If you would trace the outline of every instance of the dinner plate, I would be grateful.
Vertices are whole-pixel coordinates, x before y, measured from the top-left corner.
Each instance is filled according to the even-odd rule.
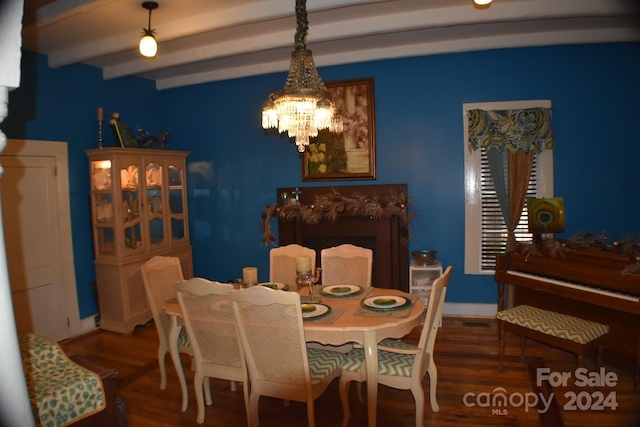
[[[113,208],[111,203],[107,200],[104,199],[97,202],[95,208],[96,219],[100,222],[112,222],[114,214],[113,213]]]
[[[286,284],[277,282],[273,282],[271,283],[261,283],[260,286],[263,286],[268,287],[275,290],[283,290],[287,291],[290,287]]]
[[[162,182],[162,173],[160,168],[153,164],[149,164],[147,167],[147,186],[160,186]]]
[[[330,313],[332,308],[324,304],[316,303],[303,303],[301,305],[302,315],[303,319],[313,319],[321,317]]]
[[[111,180],[109,175],[106,171],[102,169],[94,170],[93,179],[94,186],[96,190],[106,190],[110,188],[111,184]]]
[[[121,170],[120,172],[121,176],[121,187],[124,189],[135,190],[138,186],[138,167],[133,165]]]
[[[390,310],[403,308],[412,302],[409,299],[401,296],[387,295],[379,295],[377,296],[373,296],[366,298],[361,302],[362,306],[369,309],[378,310]]]
[[[331,285],[325,286],[320,289],[320,293],[325,296],[332,296],[337,297],[350,296],[360,294],[363,290],[362,286],[345,284],[341,284],[339,285]]]
[[[226,300],[222,300],[216,302],[211,305],[211,309],[222,312],[231,312],[232,310],[231,302]]]

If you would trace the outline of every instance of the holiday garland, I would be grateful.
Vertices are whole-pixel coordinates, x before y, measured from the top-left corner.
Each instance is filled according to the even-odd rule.
[[[294,199],[274,205],[267,205],[262,214],[263,230],[262,243],[267,244],[273,244],[275,240],[270,224],[271,217],[276,217],[286,220],[301,220],[308,224],[316,224],[324,219],[334,222],[342,215],[362,216],[377,219],[381,217],[394,216],[399,217],[401,238],[406,241],[409,237],[409,222],[415,215],[408,212],[409,199],[403,194],[394,197],[384,196],[367,196],[355,193],[351,197],[343,196],[333,188],[330,194],[316,196],[313,204],[304,204]]]
[[[566,258],[565,253],[569,251],[577,250],[587,248],[596,248],[608,252],[620,254],[629,257],[629,265],[623,270],[623,274],[631,274],[640,275],[640,244],[631,238],[627,237],[614,241],[610,244],[606,243],[607,237],[602,235],[597,235],[593,233],[585,233],[584,235],[576,234],[570,238],[562,241],[557,240],[554,238],[544,240],[539,244],[528,244],[522,245],[518,248],[518,252],[527,256],[547,256],[551,258]]]

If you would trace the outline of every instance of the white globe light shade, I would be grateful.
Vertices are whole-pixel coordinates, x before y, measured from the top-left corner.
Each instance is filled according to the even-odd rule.
[[[157,52],[157,43],[154,37],[149,35],[146,35],[141,38],[139,45],[139,50],[142,55],[146,57],[154,57]]]
[[[474,0],[474,3],[480,6],[484,6],[488,5],[493,1],[491,0]]]

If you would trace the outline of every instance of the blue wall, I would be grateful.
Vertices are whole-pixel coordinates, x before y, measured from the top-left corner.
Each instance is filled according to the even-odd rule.
[[[139,125],[158,133],[163,129],[160,106],[161,96],[152,81],[138,78],[124,78],[112,81],[103,81],[100,69],[82,65],[75,65],[57,69],[48,68],[46,56],[23,51],[21,87],[9,93],[9,115],[1,127],[7,138],[64,141],[68,142],[70,204],[73,239],[73,247],[78,298],[81,318],[96,314],[98,310],[93,285],[95,275],[90,217],[88,161],[85,150],[98,147],[97,106],[103,106],[106,121],[104,132],[104,146],[114,146],[114,140],[107,123],[113,111],[119,112],[124,120],[132,126]]]
[[[83,150],[95,147],[95,106],[104,105],[106,114],[118,110],[129,125],[141,124],[153,132],[171,131],[170,148],[189,150],[189,208],[195,275],[223,281],[240,276],[243,265],[257,265],[261,280],[268,280],[268,248],[261,245],[261,213],[267,204],[275,202],[275,188],[287,186],[407,183],[414,211],[418,214],[411,224],[410,249],[435,248],[444,264],[455,266],[448,302],[495,303],[496,287],[492,276],[464,276],[464,224],[463,103],[536,99],[552,99],[555,137],[555,194],[565,198],[566,232],[561,238],[584,232],[606,233],[613,238],[627,236],[639,239],[640,198],[638,165],[640,144],[635,127],[636,105],[640,98],[640,43],[565,46],[499,50],[390,60],[322,68],[319,72],[325,81],[374,77],[376,117],[377,181],[352,182],[302,183],[300,159],[294,145],[284,137],[266,135],[259,125],[261,104],[269,93],[283,88],[287,73],[279,73],[155,92],[152,82],[136,78],[103,81],[98,70],[84,65],[52,70],[47,67],[43,57],[36,55],[36,75],[23,74],[22,88],[10,94],[10,115],[2,128],[9,138],[57,139],[69,142],[75,261],[81,317],[97,312],[89,284],[94,277],[89,226],[87,162]]]

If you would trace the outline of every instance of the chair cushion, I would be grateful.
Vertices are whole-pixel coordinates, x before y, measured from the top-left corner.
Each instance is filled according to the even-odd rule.
[[[378,374],[383,375],[411,377],[415,359],[415,355],[401,354],[378,350]],[[363,349],[357,348],[347,354],[341,368],[345,371],[355,372],[359,371],[365,362]],[[414,345],[397,340],[389,339],[385,339],[379,343],[379,346],[384,346],[392,348],[407,349],[416,349]]]
[[[586,344],[599,337],[608,333],[610,326],[575,317],[526,305],[520,305],[509,309],[498,312],[496,316],[499,320],[534,330],[542,333],[569,340],[582,344]]]
[[[341,366],[344,358],[344,354],[322,349],[308,348],[307,351],[310,375],[312,385],[320,382]]]
[[[183,327],[182,327],[179,334],[178,339],[178,345],[179,347],[183,347],[190,348],[190,344],[186,331],[187,330]]]

